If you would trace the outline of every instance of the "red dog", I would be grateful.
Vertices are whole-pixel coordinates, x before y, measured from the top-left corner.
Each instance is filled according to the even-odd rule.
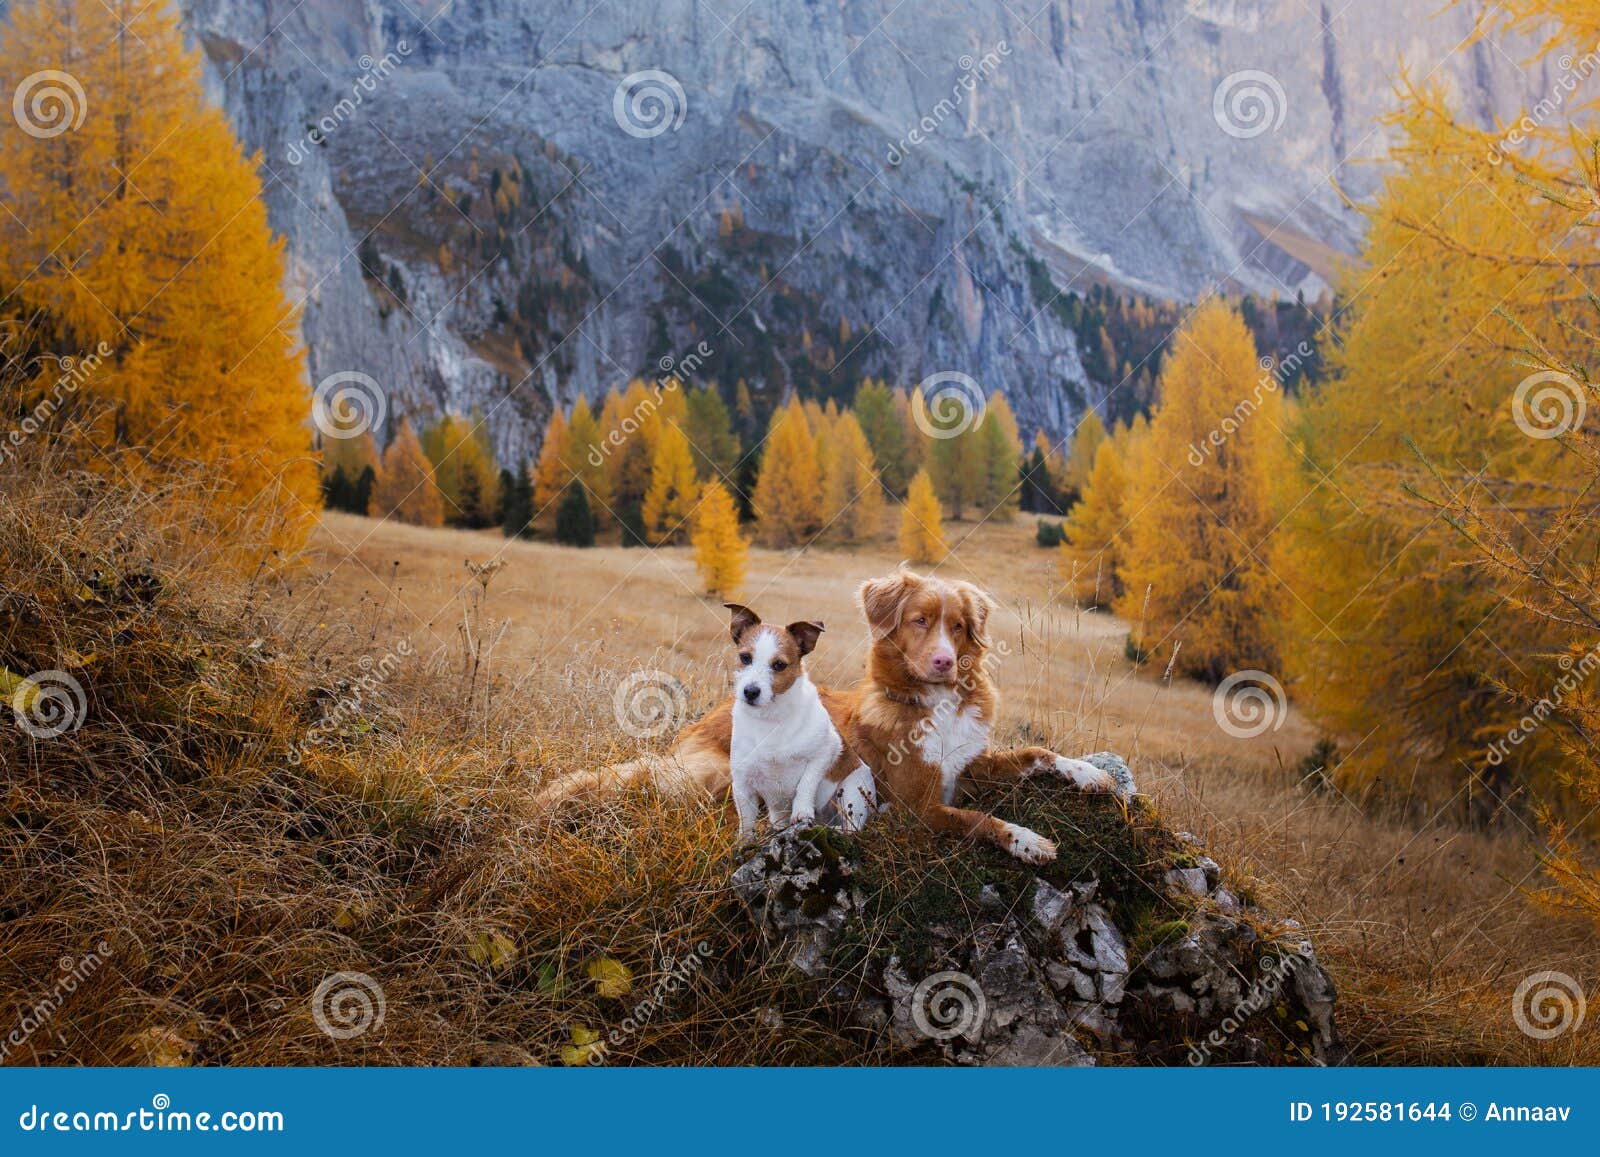
[[[866,681],[858,688],[846,739],[874,773],[881,796],[910,810],[937,832],[981,837],[1026,862],[1045,863],[1056,858],[1055,843],[1030,830],[982,812],[952,806],[963,782],[981,786],[1009,783],[1037,774],[1060,776],[1086,791],[1109,792],[1117,786],[1110,775],[1086,762],[1063,757],[1041,746],[995,751],[989,745],[999,697],[983,663],[990,644],[987,628],[994,601],[972,583],[927,577],[903,570],[861,585],[859,599],[873,636]]]

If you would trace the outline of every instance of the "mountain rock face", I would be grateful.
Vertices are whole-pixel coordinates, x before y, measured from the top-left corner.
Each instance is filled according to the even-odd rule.
[[[289,239],[291,296],[300,302],[313,382],[339,372],[369,374],[401,411],[482,410],[504,460],[530,454],[549,406],[675,367],[682,376],[746,384],[769,401],[790,389],[843,398],[868,374],[903,384],[951,371],[1008,394],[1024,428],[1063,432],[1109,385],[1088,380],[1062,304],[1095,284],[1183,299],[1215,285],[1283,296],[1316,292],[1360,239],[1360,217],[1340,203],[1331,181],[1360,197],[1381,174],[1350,162],[1379,154],[1400,65],[1448,86],[1476,118],[1508,114],[1553,79],[1515,65],[1526,51],[1465,44],[1476,10],[1424,0],[1052,0],[1036,10],[972,0],[634,0],[186,0],[188,27],[207,58],[210,82],[249,148],[261,150],[272,224]]]

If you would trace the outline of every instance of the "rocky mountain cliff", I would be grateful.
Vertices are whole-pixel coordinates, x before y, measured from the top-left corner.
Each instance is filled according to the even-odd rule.
[[[261,149],[273,225],[289,238],[291,294],[300,301],[313,381],[351,370],[372,376],[402,410],[483,409],[503,458],[529,453],[548,407],[706,351],[694,374],[776,395],[791,388],[844,397],[868,374],[908,383],[945,370],[1007,392],[1024,426],[1062,431],[1109,386],[1086,375],[1062,296],[1100,283],[1165,297],[1191,297],[1214,283],[1284,297],[1321,291],[1338,258],[1359,243],[1359,218],[1338,201],[1330,177],[1360,196],[1379,173],[1348,162],[1378,154],[1400,62],[1451,86],[1475,117],[1509,113],[1549,79],[1517,65],[1527,53],[1463,42],[1473,26],[1474,4],[1439,11],[1437,0],[1051,0],[1038,9],[968,0],[638,0],[187,0],[188,26],[208,59],[210,81],[249,147]]]

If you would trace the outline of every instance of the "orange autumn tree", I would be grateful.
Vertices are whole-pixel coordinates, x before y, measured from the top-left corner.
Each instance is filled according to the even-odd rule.
[[[175,8],[129,0],[37,0],[13,5],[0,42],[0,73],[12,87],[21,119],[0,136],[0,281],[16,287],[7,305],[42,315],[56,345],[88,351],[105,342],[111,353],[82,389],[97,404],[87,450],[108,469],[155,479],[176,472],[208,479],[207,515],[238,536],[263,531],[277,547],[301,544],[319,505],[317,468],[306,423],[310,402],[297,342],[295,314],[283,295],[284,249],[270,233],[254,159],[244,156],[222,112],[204,99],[199,52],[185,47]]]
[[[471,528],[481,528],[493,525],[500,496],[498,468],[488,441],[488,433],[481,413],[475,412],[470,419],[453,414],[445,414],[420,435],[420,442],[434,468],[436,483],[443,499],[447,523]]]
[[[696,565],[707,593],[725,598],[736,593],[743,584],[749,543],[740,533],[737,509],[729,491],[719,480],[713,479],[704,484],[694,513],[691,539]]]
[[[1457,111],[1440,89],[1407,85],[1384,192],[1371,207],[1366,259],[1381,275],[1347,283],[1333,377],[1306,409],[1295,430],[1303,459],[1282,565],[1307,605],[1284,632],[1310,708],[1330,729],[1362,737],[1338,767],[1339,779],[1370,784],[1406,769],[1405,790],[1445,803],[1464,801],[1466,816],[1486,824],[1529,811],[1543,819],[1549,843],[1540,858],[1550,887],[1536,896],[1546,907],[1600,924],[1600,868],[1591,843],[1600,793],[1600,697],[1594,688],[1600,620],[1596,559],[1600,543],[1600,441],[1596,435],[1600,269],[1595,259],[1593,211],[1600,193],[1600,97],[1579,86],[1554,118],[1539,112],[1488,132]],[[1537,30],[1543,56],[1588,54],[1600,33],[1600,10],[1575,0],[1512,0],[1485,18],[1482,35]],[[1340,516],[1318,537],[1310,521],[1332,509]],[[1377,396],[1388,402],[1381,426],[1372,424]],[[1314,635],[1297,637],[1314,615],[1324,620]],[[1377,559],[1384,568],[1352,584]]]
[[[378,481],[371,498],[368,512],[371,517],[388,518],[420,526],[435,527],[443,525],[445,512],[443,499],[436,485],[434,471],[410,422],[403,419],[384,454]]]
[[[596,523],[604,525],[610,519],[611,483],[604,454],[605,445],[602,428],[587,400],[581,397],[574,406],[568,424],[564,461],[587,498]]]
[[[1093,409],[1088,409],[1074,431],[1067,456],[1061,471],[1061,481],[1064,487],[1080,495],[1088,485],[1099,447],[1109,436],[1103,421]]]
[[[556,405],[546,426],[539,453],[532,471],[534,526],[541,531],[553,533],[557,508],[567,486],[574,476],[574,472],[568,461],[570,440],[567,423],[560,407]]]
[[[791,399],[788,405],[774,413],[761,462],[759,477],[753,500],[760,535],[772,547],[793,547],[808,544],[821,528],[823,521],[817,450],[804,410],[798,401]]]
[[[1078,604],[1097,607],[1108,606],[1123,593],[1122,576],[1125,524],[1129,513],[1126,507],[1127,473],[1115,441],[1107,436],[1097,443],[1092,469],[1087,476],[1079,499],[1064,522],[1064,538],[1058,549],[1057,569],[1069,597]]]
[[[1274,626],[1282,593],[1265,561],[1272,527],[1272,482],[1281,469],[1283,436],[1280,398],[1276,391],[1260,391],[1261,372],[1253,339],[1238,312],[1217,298],[1200,306],[1176,335],[1159,383],[1160,402],[1127,485],[1128,516],[1121,567],[1124,593],[1115,605],[1118,613],[1136,625],[1135,647],[1168,659],[1177,646],[1176,670],[1215,681],[1241,669],[1275,670]],[[1248,398],[1253,408],[1217,445],[1207,440]]]
[[[682,537],[697,500],[700,488],[696,476],[694,458],[687,438],[675,424],[663,423],[656,435],[649,485],[643,501],[642,520],[651,545],[661,545],[677,541]]]
[[[899,551],[908,561],[924,563],[939,563],[947,556],[948,550],[942,527],[942,510],[932,481],[926,469],[920,469],[910,482],[906,501],[902,509],[898,538]]]
[[[883,492],[871,446],[855,414],[847,411],[833,419],[819,448],[823,517],[826,524],[824,534],[830,541],[850,543],[862,542],[879,534],[882,527],[884,506]]]
[[[1364,271],[1352,270],[1341,290],[1339,341],[1328,345],[1331,378],[1306,401],[1295,424],[1292,487],[1274,566],[1296,597],[1285,602],[1282,646],[1302,704],[1334,736],[1353,736],[1335,773],[1343,784],[1365,789],[1405,768],[1404,791],[1482,822],[1503,814],[1506,800],[1563,794],[1561,776],[1582,765],[1564,751],[1562,727],[1520,725],[1528,709],[1562,680],[1569,646],[1589,647],[1591,630],[1532,612],[1550,575],[1592,573],[1596,532],[1582,418],[1591,380],[1600,274],[1593,257],[1594,142],[1600,111],[1575,99],[1565,110],[1575,124],[1550,123],[1520,143],[1460,121],[1441,90],[1403,87],[1404,103],[1393,119],[1389,177],[1369,212]],[[1485,544],[1545,560],[1527,576],[1489,564]],[[1581,45],[1581,10],[1553,3],[1517,7],[1577,21],[1551,45]]]

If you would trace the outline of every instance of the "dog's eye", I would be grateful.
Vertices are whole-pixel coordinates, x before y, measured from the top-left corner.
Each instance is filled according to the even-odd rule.
[[[740,665],[745,666],[749,666],[752,661],[752,656],[748,653],[741,653],[739,656]]]
[[[924,616],[917,616],[914,620],[914,624],[925,629],[928,625],[928,619]]]
[[[771,669],[775,672],[780,672],[786,669],[788,665],[787,661],[779,660],[774,660],[771,664]]]
[[[963,632],[965,628],[963,623],[957,622],[953,627],[953,631],[958,634]]]

